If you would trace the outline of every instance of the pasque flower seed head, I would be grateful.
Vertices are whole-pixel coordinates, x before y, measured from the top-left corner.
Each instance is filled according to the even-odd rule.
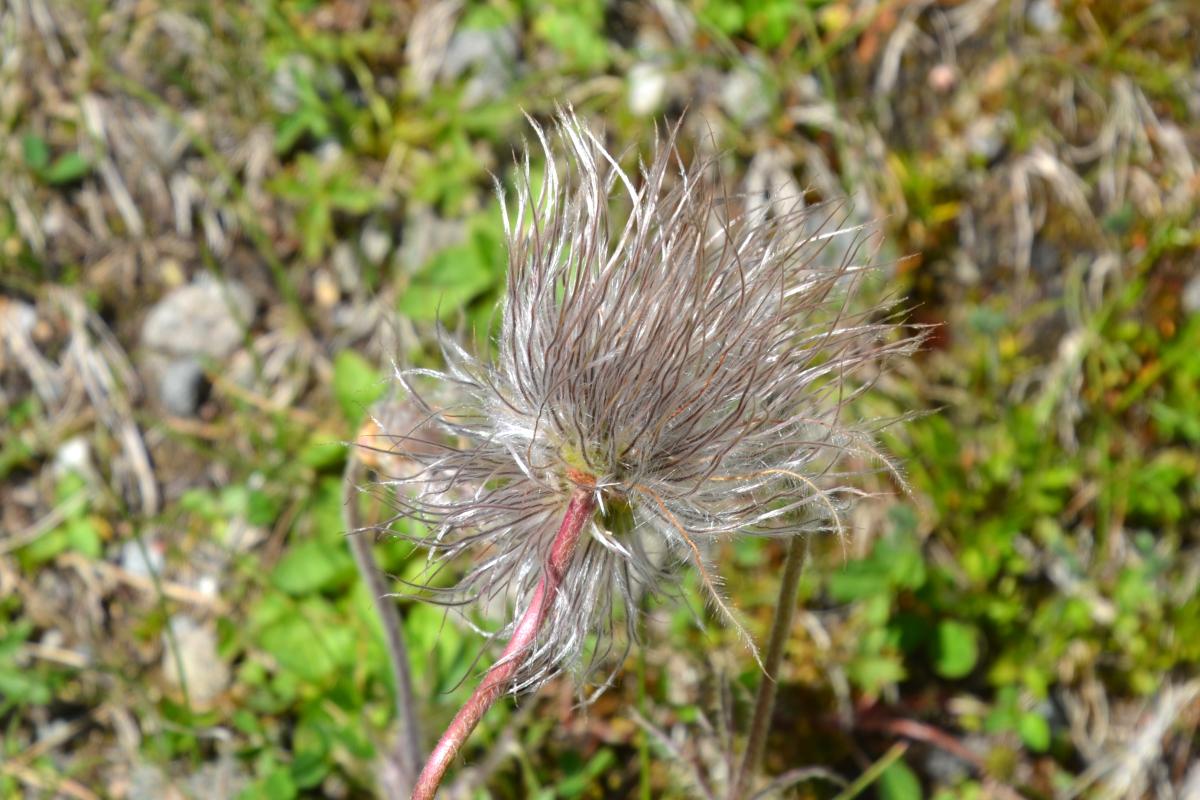
[[[513,207],[505,207],[509,275],[493,356],[474,357],[443,332],[444,371],[400,370],[397,377],[425,417],[418,424],[386,432],[417,468],[393,479],[399,514],[427,525],[428,535],[418,539],[438,566],[466,553],[474,559],[451,588],[427,588],[434,599],[456,608],[512,599],[525,606],[539,580],[569,496],[580,487],[593,494],[597,511],[584,531],[540,628],[508,687],[512,692],[534,687],[566,667],[600,663],[616,641],[632,642],[639,593],[673,594],[675,570],[686,563],[697,571],[714,607],[734,625],[711,554],[713,541],[732,536],[786,536],[840,528],[839,511],[856,492],[846,474],[847,456],[878,457],[868,430],[845,422],[842,407],[862,384],[862,368],[915,348],[916,339],[899,335],[887,308],[851,314],[848,301],[868,268],[855,260],[866,237],[862,229],[837,230],[839,209],[825,206],[772,215],[735,208],[741,199],[725,196],[710,164],[684,166],[671,137],[636,174],[628,173],[573,113],[562,112],[552,135],[533,125],[548,165],[536,189],[526,153]],[[822,260],[834,236],[854,239],[834,264]],[[511,635],[513,622],[493,635]]]

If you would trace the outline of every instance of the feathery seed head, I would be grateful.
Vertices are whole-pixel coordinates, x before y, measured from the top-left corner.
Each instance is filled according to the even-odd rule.
[[[509,690],[529,690],[590,653],[589,664],[599,664],[616,641],[632,642],[638,594],[673,592],[665,578],[682,563],[696,567],[715,607],[734,624],[708,553],[715,539],[733,534],[783,536],[840,528],[838,512],[857,491],[844,480],[847,455],[878,457],[868,432],[843,422],[840,410],[856,390],[846,382],[853,372],[916,347],[916,339],[897,336],[894,324],[847,311],[847,302],[867,267],[853,261],[865,236],[861,230],[835,230],[839,210],[821,206],[772,217],[735,209],[705,164],[684,167],[671,138],[637,174],[628,174],[572,112],[563,112],[554,131],[567,155],[567,170],[560,172],[550,135],[533,125],[547,161],[546,178],[535,190],[526,153],[512,211],[504,209],[509,254],[507,287],[494,357],[477,359],[443,333],[444,371],[400,370],[397,377],[428,419],[386,433],[417,467],[393,480],[399,513],[429,527],[420,540],[438,565],[469,552],[475,560],[453,587],[428,590],[434,599],[456,607],[513,599],[527,606],[572,490],[592,491],[598,511],[582,537],[534,645],[526,653]],[[822,263],[824,244],[834,236],[856,237],[838,263]],[[614,220],[613,199],[629,204],[628,216]],[[493,635],[511,634],[513,622]]]

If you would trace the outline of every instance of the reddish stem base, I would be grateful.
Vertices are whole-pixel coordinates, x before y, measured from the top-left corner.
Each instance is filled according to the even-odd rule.
[[[592,491],[579,487],[572,495],[559,530],[552,544],[543,575],[536,587],[529,606],[523,615],[496,665],[489,670],[471,697],[458,712],[434,748],[417,780],[411,800],[432,800],[450,764],[484,714],[504,691],[524,660],[524,655],[532,645],[545,619],[560,585],[582,530],[594,511],[595,503]]]

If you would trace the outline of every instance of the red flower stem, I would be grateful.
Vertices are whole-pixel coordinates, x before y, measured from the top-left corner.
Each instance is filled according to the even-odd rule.
[[[450,764],[485,713],[504,691],[524,660],[546,618],[584,526],[591,517],[595,507],[593,492],[587,488],[576,488],[572,495],[557,534],[553,540],[542,578],[537,585],[530,602],[498,662],[490,669],[468,701],[461,708],[445,731],[426,762],[411,796],[412,800],[432,800]]]

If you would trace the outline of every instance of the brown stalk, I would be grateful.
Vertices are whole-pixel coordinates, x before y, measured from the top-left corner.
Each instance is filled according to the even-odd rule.
[[[374,558],[371,540],[365,530],[359,512],[357,487],[363,476],[363,464],[357,452],[358,448],[353,448],[350,453],[343,481],[343,513],[349,546],[360,574],[372,599],[382,628],[395,688],[397,733],[390,757],[392,764],[406,787],[412,785],[413,778],[420,763],[421,737],[410,673],[408,652],[403,632],[403,624],[383,575]]]
[[[764,662],[764,672],[758,690],[743,759],[731,786],[730,799],[737,800],[746,797],[761,766],[774,709],[780,671],[797,604],[796,596],[805,558],[806,545],[801,536],[793,536],[788,540],[785,564],[781,579],[779,597]]]
[[[472,695],[455,716],[430,755],[418,779],[411,800],[432,800],[450,764],[486,712],[505,690],[531,648],[553,602],[584,526],[591,517],[595,507],[593,490],[581,486],[573,492],[546,562],[544,572],[522,617],[497,663],[490,669]]]

